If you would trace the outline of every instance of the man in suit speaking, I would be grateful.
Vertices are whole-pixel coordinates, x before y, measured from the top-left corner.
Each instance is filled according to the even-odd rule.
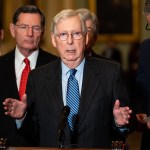
[[[120,66],[118,63],[103,59],[86,56],[84,56],[84,51],[88,42],[88,39],[85,21],[82,15],[71,9],[69,9],[60,11],[53,19],[51,25],[51,30],[52,44],[58,51],[61,58],[47,65],[34,70],[30,72],[28,80],[26,93],[21,102],[11,98],[7,98],[3,103],[6,115],[8,115],[20,121],[21,125],[18,129],[20,134],[24,135],[29,141],[37,138],[38,146],[47,147],[58,147],[60,143],[62,147],[68,147],[97,148],[111,148],[112,132],[114,130],[125,136],[135,128],[130,125],[136,118],[129,107],[129,101],[127,91],[120,74]],[[63,123],[61,128],[64,128],[64,135],[60,142],[58,139],[58,133],[61,114],[64,122],[66,119],[66,127]],[[62,115],[61,111],[66,105],[70,107],[70,113],[67,120],[68,111]],[[72,88],[72,100],[70,103],[69,93]],[[79,100],[78,104],[73,103],[77,100]],[[28,133],[23,131],[28,128]],[[75,90],[74,86],[79,87]],[[76,124],[72,127],[71,123]],[[26,123],[30,120],[30,124]],[[70,85],[71,80],[73,84]]]

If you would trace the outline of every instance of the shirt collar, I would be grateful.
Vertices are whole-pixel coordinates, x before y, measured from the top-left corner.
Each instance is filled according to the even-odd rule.
[[[62,69],[62,75],[66,75],[69,76],[71,74],[68,73],[70,69],[71,68],[69,68],[62,62],[61,61]],[[83,73],[84,66],[85,62],[85,58],[84,58],[81,63],[80,63],[78,67],[75,68],[78,72]]]
[[[30,62],[30,65],[31,69],[35,68],[38,56],[39,52],[39,49],[38,49],[34,51],[28,58]],[[25,57],[21,54],[17,47],[16,46],[15,54],[15,58],[17,63],[22,64]]]

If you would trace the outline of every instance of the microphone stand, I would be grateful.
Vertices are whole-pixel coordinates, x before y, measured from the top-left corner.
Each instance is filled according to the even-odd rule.
[[[62,130],[58,130],[58,138],[59,148],[63,148],[63,144],[64,136],[64,132]]]
[[[69,113],[70,113],[70,107],[68,106],[64,106],[61,112],[60,121],[58,127],[57,134],[57,138],[59,145],[60,148],[63,148],[64,134],[64,128],[65,128]]]

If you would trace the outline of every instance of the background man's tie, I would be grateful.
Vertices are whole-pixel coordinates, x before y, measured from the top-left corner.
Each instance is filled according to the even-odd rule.
[[[77,123],[76,120],[77,122],[77,118],[79,103],[79,97],[80,99],[79,93],[79,89],[78,82],[75,77],[75,75],[77,71],[76,69],[71,69],[70,71],[70,75],[68,80],[67,91],[67,104],[70,108],[70,113],[68,117],[68,121],[71,129],[73,132]]]
[[[30,68],[30,62],[27,57],[26,59],[25,57],[24,61],[26,65],[22,72],[22,74],[20,82],[19,92],[20,100],[22,100],[23,93],[24,94],[25,94],[27,79],[28,79],[28,75],[31,69]]]

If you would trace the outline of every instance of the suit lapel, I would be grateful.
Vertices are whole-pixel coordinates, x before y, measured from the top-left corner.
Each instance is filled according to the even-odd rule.
[[[39,67],[47,63],[47,59],[45,55],[44,57],[44,51],[41,49],[39,49],[39,52],[36,64],[35,68]]]
[[[7,57],[6,55],[4,62],[5,60],[7,65],[6,68],[8,70],[7,74],[9,71],[11,73],[11,77],[10,74],[7,80],[8,82],[9,80],[11,84],[10,85],[10,89],[12,90],[13,96],[12,94],[13,97],[18,99],[19,97],[19,95],[16,81],[15,66],[15,61],[14,63],[15,57],[15,50],[13,50],[13,51],[7,54]],[[6,73],[6,75],[5,78],[7,75]]]
[[[61,75],[61,66],[59,61],[55,62],[58,64],[54,65],[56,64],[53,64],[54,69],[49,70],[46,76],[45,80],[47,93],[48,93],[48,97],[51,97],[51,100],[53,101],[51,101],[58,110],[62,109],[63,105],[64,107],[62,96],[62,90]]]
[[[84,120],[84,117],[88,111],[89,108],[92,102],[94,95],[96,94],[97,88],[100,88],[101,80],[102,80],[101,78],[101,74],[102,74],[100,70],[100,68],[98,71],[98,67],[93,61],[89,60],[86,60],[86,64],[85,65],[83,79],[82,90],[79,109],[80,120],[80,124],[83,118]]]
[[[36,64],[36,68],[49,63],[57,59],[57,56],[51,54],[45,51],[40,48],[39,49],[39,53]]]

